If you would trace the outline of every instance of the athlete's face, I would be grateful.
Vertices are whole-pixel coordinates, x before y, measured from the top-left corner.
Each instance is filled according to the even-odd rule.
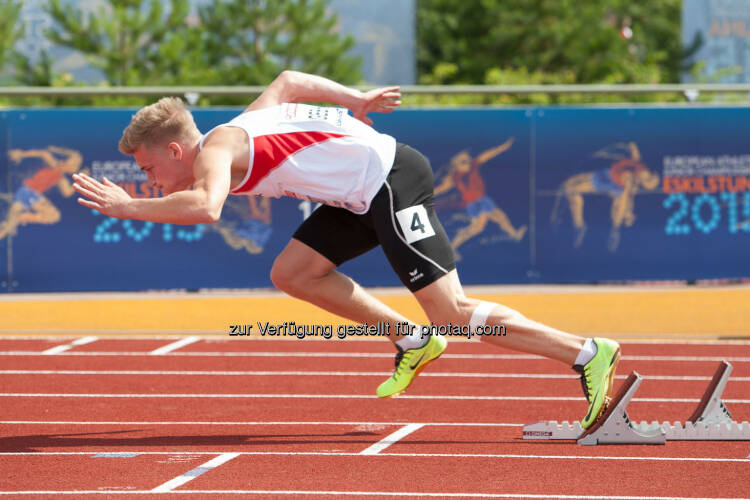
[[[174,192],[188,189],[193,184],[192,165],[186,164],[183,146],[177,142],[169,142],[168,144],[148,147],[144,145],[139,146],[133,155],[135,160],[139,166],[147,175],[149,184],[153,187],[161,190],[165,196]]]
[[[461,152],[452,158],[451,162],[455,170],[461,173],[468,172],[471,168],[471,159],[470,155],[466,152]]]

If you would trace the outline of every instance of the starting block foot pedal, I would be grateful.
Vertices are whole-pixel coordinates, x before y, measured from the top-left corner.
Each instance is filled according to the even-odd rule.
[[[732,365],[724,359],[719,365],[708,386],[704,393],[698,406],[688,420],[688,422],[695,424],[699,422],[712,423],[721,423],[732,422],[731,414],[722,401],[722,396],[732,370]]]
[[[542,440],[556,440],[560,439],[575,440],[582,445],[611,444],[664,444],[666,440],[664,431],[660,427],[654,428],[636,428],[631,422],[626,412],[626,408],[642,381],[642,377],[636,372],[632,372],[627,378],[609,404],[606,410],[602,415],[588,430],[584,430],[579,421],[571,422],[544,421],[526,425],[523,429],[523,439]]]
[[[731,414],[721,399],[732,370],[732,365],[726,361],[722,361],[719,365],[694,412],[685,423],[677,422],[652,423],[642,422],[635,427],[641,430],[652,430],[659,426],[665,431],[667,440],[690,440],[713,441],[750,440],[750,423],[744,421],[740,423],[732,420]]]
[[[722,401],[722,395],[733,367],[727,361],[722,361],[702,397],[698,406],[686,422],[645,422],[635,423],[630,421],[626,411],[627,406],[641,382],[641,376],[634,371],[630,374],[604,413],[588,430],[584,431],[578,421],[572,422],[544,421],[526,425],[523,429],[523,439],[536,440],[575,440],[582,445],[605,444],[664,444],[665,440],[695,440],[718,441],[737,440],[750,441],[750,423],[745,421],[740,423],[732,420],[730,412]]]
[[[610,403],[606,411],[591,427],[581,434],[577,441],[580,445],[613,444],[664,444],[666,440],[665,432],[661,428],[653,429],[638,429],[633,426],[626,412],[626,408],[643,379],[637,372],[631,372]]]

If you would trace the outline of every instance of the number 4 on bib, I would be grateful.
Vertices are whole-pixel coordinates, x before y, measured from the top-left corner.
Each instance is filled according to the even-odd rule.
[[[436,235],[430,222],[425,209],[423,205],[417,205],[398,211],[395,214],[407,243],[412,243],[431,236]]]

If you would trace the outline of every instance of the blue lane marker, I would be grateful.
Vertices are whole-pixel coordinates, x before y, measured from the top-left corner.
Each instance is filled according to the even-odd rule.
[[[124,452],[114,452],[110,453],[98,453],[91,458],[130,458],[137,457],[140,453]]]

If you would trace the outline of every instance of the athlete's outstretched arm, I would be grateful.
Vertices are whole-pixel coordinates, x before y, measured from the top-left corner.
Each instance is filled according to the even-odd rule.
[[[514,141],[514,137],[509,138],[506,142],[500,145],[485,151],[477,157],[477,163],[481,164],[485,163],[493,158],[498,155],[504,152],[511,147]]]
[[[628,144],[630,151],[631,155],[631,159],[635,161],[641,161],[641,157],[639,149],[636,143],[634,142],[629,142]]]
[[[354,117],[372,126],[372,122],[366,115],[371,112],[390,113],[401,103],[399,87],[383,87],[364,92],[344,86],[328,79],[318,76],[295,71],[285,70],[266,89],[245,111],[250,111],[273,106],[286,102],[326,102],[343,106],[352,111]]]
[[[434,196],[437,196],[451,189],[455,186],[453,179],[450,173],[445,176],[442,180],[439,185],[434,188]]]
[[[84,174],[74,174],[74,189],[85,198],[77,199],[80,204],[98,211],[105,215],[121,219],[135,219],[161,223],[190,224],[213,223],[219,219],[224,202],[228,196],[231,180],[231,155],[224,149],[213,147],[205,147],[197,157],[194,167],[195,181],[191,189],[175,192],[161,198],[132,198],[124,189],[105,178],[100,182]]]

